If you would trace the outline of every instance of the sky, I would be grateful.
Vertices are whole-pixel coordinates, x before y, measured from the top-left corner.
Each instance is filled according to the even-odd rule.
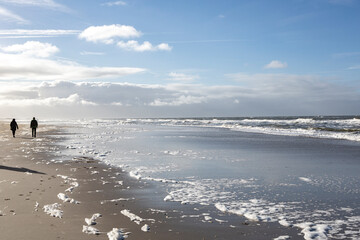
[[[41,119],[72,118],[188,117],[240,117],[275,116],[360,115],[360,0],[163,0],[85,0],[0,0],[0,118],[30,118],[35,116]]]

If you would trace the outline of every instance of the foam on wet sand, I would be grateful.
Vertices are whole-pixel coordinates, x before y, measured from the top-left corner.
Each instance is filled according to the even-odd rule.
[[[60,208],[61,206],[62,205],[58,203],[54,203],[52,204],[48,204],[43,207],[44,212],[49,215],[53,217],[62,218],[63,214],[63,212]]]

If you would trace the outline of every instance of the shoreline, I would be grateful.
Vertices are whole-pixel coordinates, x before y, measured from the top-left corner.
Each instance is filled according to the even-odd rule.
[[[272,239],[281,236],[291,236],[291,239],[303,239],[298,229],[283,227],[275,223],[262,223],[249,221],[239,216],[222,213],[206,206],[194,205],[182,205],[177,202],[164,202],[156,193],[156,188],[161,186],[153,182],[139,180],[132,178],[118,167],[112,167],[96,160],[81,156],[67,161],[59,161],[53,154],[57,152],[62,152],[65,147],[57,145],[53,137],[58,129],[39,132],[39,138],[35,139],[29,138],[27,126],[18,126],[26,132],[19,131],[19,137],[13,139],[10,135],[7,124],[1,124],[1,134],[10,136],[2,140],[4,146],[1,150],[2,157],[0,186],[3,198],[0,199],[0,208],[1,212],[0,223],[2,234],[7,239],[38,239],[46,236],[46,239],[109,239],[107,233],[114,228],[122,229],[122,235],[130,239],[240,239]],[[44,206],[55,203],[62,204],[58,208],[62,213],[62,218],[48,216],[43,210]],[[97,225],[89,225],[85,222],[85,218],[90,218],[97,213],[101,213],[101,217],[91,219]],[[88,226],[98,229],[100,235],[84,234],[83,229],[91,231]],[[238,224],[231,226],[226,222],[230,219],[235,220]],[[62,193],[62,200],[57,196]],[[64,191],[73,187],[72,191]],[[209,212],[205,216],[202,212]]]

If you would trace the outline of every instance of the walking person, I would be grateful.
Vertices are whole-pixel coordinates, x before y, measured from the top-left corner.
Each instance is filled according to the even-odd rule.
[[[33,119],[30,124],[30,128],[32,129],[32,137],[36,138],[36,128],[38,127],[38,123],[36,119],[35,118],[34,116]]]
[[[12,132],[14,139],[15,137],[15,133],[18,128],[18,125],[16,121],[15,120],[14,118],[10,124],[10,128]]]

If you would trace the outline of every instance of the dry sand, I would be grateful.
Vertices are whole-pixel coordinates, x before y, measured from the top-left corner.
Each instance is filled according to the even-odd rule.
[[[136,240],[155,239],[159,240],[166,239],[271,239],[283,235],[289,235],[294,239],[302,239],[295,229],[289,229],[273,224],[260,224],[237,217],[238,225],[231,227],[227,224],[213,221],[202,221],[188,216],[197,214],[195,208],[204,208],[204,206],[181,205],[176,203],[166,203],[157,200],[151,201],[151,196],[156,196],[156,188],[150,183],[138,181],[131,178],[119,168],[110,167],[98,161],[81,156],[62,162],[58,161],[54,153],[62,153],[64,147],[54,145],[57,129],[49,126],[38,133],[38,138],[34,139],[30,137],[31,133],[27,125],[21,125],[16,138],[12,138],[8,123],[0,123],[0,130],[0,195],[0,239],[109,239],[107,233],[114,228],[122,229],[125,237]],[[84,220],[96,213],[103,215],[95,220],[96,224],[91,226],[99,230],[99,235],[83,233],[83,226],[89,226]],[[61,218],[50,216],[44,212],[44,205],[58,203],[63,214]],[[141,218],[139,224],[122,214],[125,209]],[[78,203],[64,202],[58,198],[58,193],[63,193]],[[145,232],[140,229],[147,223],[151,231]],[[74,186],[72,192],[65,192],[70,186]],[[234,216],[222,216],[230,219]]]

